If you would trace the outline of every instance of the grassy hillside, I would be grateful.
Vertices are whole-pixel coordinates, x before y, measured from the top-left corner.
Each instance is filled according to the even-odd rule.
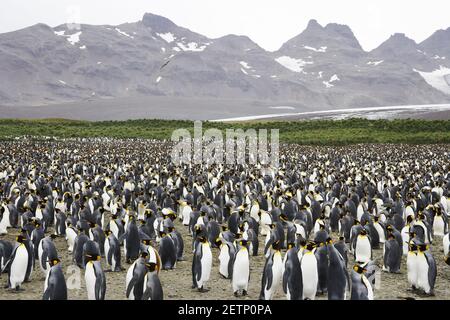
[[[234,129],[241,128],[245,130],[250,128],[259,129],[279,129],[281,142],[305,144],[330,145],[339,145],[361,143],[409,143],[413,144],[436,143],[450,143],[450,120],[442,121],[410,120],[378,120],[350,119],[337,121],[324,120],[304,121],[272,121],[268,122],[256,121],[241,123],[219,123],[203,122],[203,128]],[[184,128],[193,131],[193,121],[143,120],[93,122],[58,119],[32,120],[23,120],[5,119],[0,121],[0,139],[26,135],[31,136],[82,137],[148,138],[161,139],[170,139],[173,129]]]

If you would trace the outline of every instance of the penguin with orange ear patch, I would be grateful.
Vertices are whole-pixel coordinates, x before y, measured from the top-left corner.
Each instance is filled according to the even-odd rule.
[[[159,269],[156,263],[151,262],[146,264],[148,270],[144,278],[144,290],[142,300],[163,300],[163,291],[161,283],[158,275]]]

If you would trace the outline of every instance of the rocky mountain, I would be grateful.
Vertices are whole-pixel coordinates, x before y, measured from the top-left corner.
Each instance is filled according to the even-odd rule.
[[[23,105],[39,105],[88,100],[147,96],[199,97],[281,102],[292,101],[317,108],[332,107],[366,107],[388,105],[443,103],[450,102],[450,29],[438,31],[419,45],[402,34],[396,34],[371,52],[364,51],[348,26],[336,24],[321,25],[312,19],[304,31],[286,43],[277,52],[267,52],[247,37],[232,35],[211,39],[182,27],[163,17],[147,13],[141,21],[114,26],[108,25],[79,25],[61,25],[54,28],[39,24],[17,31],[0,34],[0,105],[6,106]]]

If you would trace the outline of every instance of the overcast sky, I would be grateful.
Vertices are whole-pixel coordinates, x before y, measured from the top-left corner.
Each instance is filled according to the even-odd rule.
[[[118,24],[126,22],[134,22],[140,20],[145,12],[149,12],[165,16],[179,25],[213,38],[229,34],[247,35],[262,47],[268,50],[276,50],[286,41],[303,31],[309,20],[313,18],[323,25],[333,22],[349,25],[365,50],[373,49],[395,32],[400,32],[419,42],[431,35],[436,30],[450,28],[450,0],[287,0],[115,0],[0,0],[0,33],[16,30],[40,22],[53,26],[76,20],[81,23],[98,24]]]

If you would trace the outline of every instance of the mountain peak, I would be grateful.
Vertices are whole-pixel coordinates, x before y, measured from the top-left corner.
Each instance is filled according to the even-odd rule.
[[[318,22],[316,19],[312,19],[308,22],[307,29],[321,29],[323,28]]]
[[[166,31],[167,31],[177,26],[172,22],[172,21],[164,17],[150,13],[145,13],[142,19],[142,23],[146,26],[149,27],[157,32]]]

